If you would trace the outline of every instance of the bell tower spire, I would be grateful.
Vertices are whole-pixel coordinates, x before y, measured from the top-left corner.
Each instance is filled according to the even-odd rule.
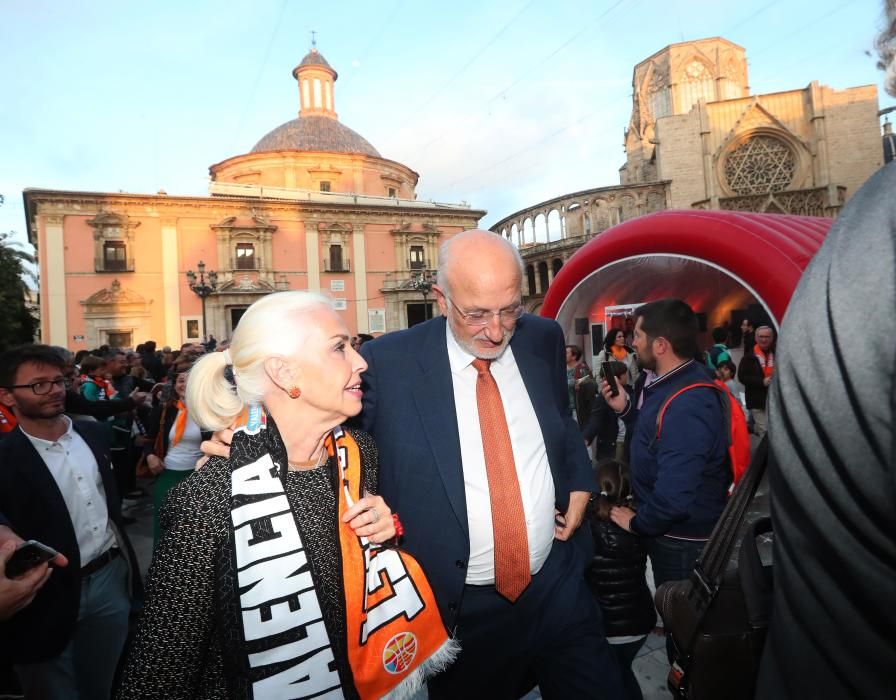
[[[338,75],[319,52],[316,47],[316,32],[312,31],[312,46],[309,52],[292,72],[298,83],[300,107],[298,116],[325,116],[331,118],[338,119],[334,104],[334,84]]]

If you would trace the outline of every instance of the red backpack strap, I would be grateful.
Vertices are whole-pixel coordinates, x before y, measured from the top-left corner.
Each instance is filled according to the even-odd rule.
[[[656,423],[655,441],[660,439],[663,417],[671,401],[681,394],[694,388],[701,387],[711,388],[717,392],[721,397],[722,409],[726,439],[726,443],[730,446],[732,442],[731,427],[730,393],[726,388],[714,382],[701,382],[688,385],[681,388],[668,397],[662,406],[657,416]]]

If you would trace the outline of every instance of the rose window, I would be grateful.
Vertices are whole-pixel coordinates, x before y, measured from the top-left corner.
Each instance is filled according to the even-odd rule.
[[[782,140],[770,135],[761,134],[749,138],[728,154],[724,166],[724,174],[730,189],[740,195],[762,194],[781,191],[787,189],[793,181],[796,168],[796,158],[790,147]]]

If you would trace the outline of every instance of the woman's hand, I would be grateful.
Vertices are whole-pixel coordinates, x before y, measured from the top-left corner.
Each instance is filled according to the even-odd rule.
[[[161,473],[164,469],[164,463],[157,455],[153,454],[148,454],[146,460],[148,469],[153,475],[157,475]]]
[[[359,500],[345,512],[341,520],[348,524],[358,536],[363,536],[375,543],[382,543],[395,537],[396,532],[391,510],[381,497],[368,495]]]
[[[204,461],[200,460],[201,464],[197,463],[197,469],[202,466],[209,457],[218,456],[229,460],[230,454],[230,445],[233,438],[234,430],[232,429],[225,429],[214,432],[210,440],[203,441],[200,446],[200,450],[205,456]]]

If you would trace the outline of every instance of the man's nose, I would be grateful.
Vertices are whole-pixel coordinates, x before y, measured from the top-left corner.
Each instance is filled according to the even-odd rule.
[[[485,327],[487,337],[493,342],[498,342],[503,338],[504,330],[501,322],[501,318],[499,314],[492,314],[488,322]]]

